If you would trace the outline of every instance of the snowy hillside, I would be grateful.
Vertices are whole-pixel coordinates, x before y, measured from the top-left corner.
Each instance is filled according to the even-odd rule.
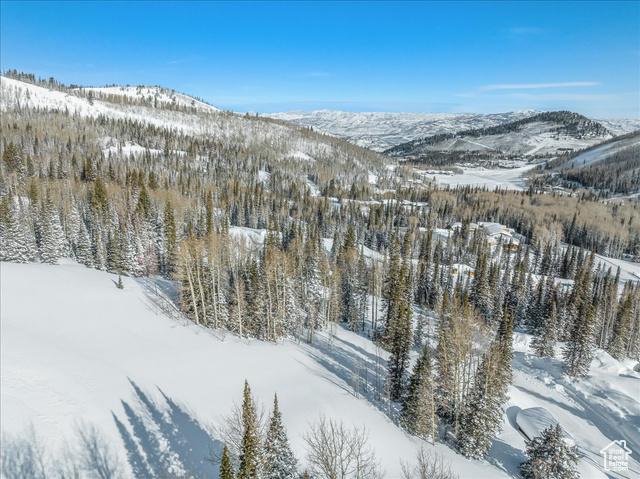
[[[312,112],[298,111],[262,115],[313,128],[318,131],[347,140],[359,146],[370,148],[376,151],[383,151],[395,146],[421,137],[444,133],[451,133],[462,130],[489,127],[528,117],[538,113],[533,110],[528,110],[497,114],[482,115],[478,114],[422,113],[348,112],[328,110],[321,110]]]
[[[640,119],[602,119],[596,120],[604,126],[616,136],[625,134],[630,133],[634,131],[640,130]]]
[[[313,134],[295,125],[223,111],[192,98],[161,87],[55,88],[47,88],[0,75],[0,109],[7,119],[27,114],[37,118],[41,110],[78,116],[74,121],[81,123],[85,119],[105,118],[116,121],[125,120],[151,126],[174,133],[216,141],[220,144],[230,144],[250,150],[268,151],[270,161],[287,163],[289,172],[293,170],[292,163],[301,163],[300,170],[311,171],[330,165],[335,169],[341,163],[352,175],[367,178],[370,170],[380,177],[384,177],[383,160],[376,154],[331,137]],[[133,142],[128,138],[119,138],[110,133],[99,138],[95,146],[105,153],[119,156],[140,155],[147,153],[154,155],[164,151],[154,147],[149,135],[142,141]],[[199,163],[204,159],[192,153],[188,159]],[[183,149],[172,151],[182,157],[186,153]]]
[[[79,90],[70,90],[66,92],[53,90],[2,76],[0,80],[0,107],[3,112],[17,107],[65,111],[83,117],[95,118],[101,115],[114,119],[128,119],[160,127],[178,128],[186,133],[204,133],[209,125],[197,115],[183,111],[165,110],[143,105],[114,103],[109,101],[100,101],[101,95],[97,94],[95,99],[88,98]],[[117,88],[95,89],[109,91],[112,95],[135,96],[134,90],[126,89],[122,91]],[[207,111],[214,112],[219,110],[207,105]],[[181,103],[187,103],[186,97],[180,96]]]
[[[108,100],[109,96],[124,97],[137,103],[146,103],[149,105],[161,106],[190,107],[205,111],[218,111],[218,109],[201,101],[169,89],[156,86],[151,87],[147,86],[114,86],[110,87],[90,88],[90,87],[78,89],[85,93],[92,92],[95,98]]]
[[[495,154],[502,156],[553,156],[594,146],[609,139],[613,136],[604,126],[579,114],[565,111],[540,113],[530,117],[491,127],[457,132],[456,134],[441,134],[419,139],[393,147],[386,152],[392,155],[411,158],[418,158],[431,152],[462,153],[473,152]]]
[[[424,442],[408,436],[387,417],[378,403],[366,394],[367,382],[375,382],[377,361],[384,370],[384,360],[370,341],[339,328],[334,336],[319,332],[313,346],[288,341],[278,344],[241,340],[227,333],[197,327],[172,313],[168,317],[166,295],[171,284],[161,280],[124,278],[124,290],[115,288],[116,276],[67,261],[58,266],[1,263],[2,388],[1,408],[3,432],[19,435],[32,423],[39,439],[51,450],[60,450],[66,441],[74,445],[76,426],[96,426],[117,449],[121,459],[128,459],[128,473],[141,478],[148,462],[171,461],[176,472],[185,464],[206,477],[217,477],[217,465],[203,460],[211,448],[219,452],[221,445],[217,427],[240,399],[245,377],[259,401],[267,407],[276,391],[293,449],[304,462],[304,445],[300,434],[321,414],[369,429],[369,439],[390,478],[400,477],[400,459],[411,460],[415,450]],[[595,356],[589,379],[569,381],[562,374],[559,360],[533,358],[528,351],[529,335],[515,334],[514,384],[510,389],[503,427],[486,461],[468,461],[441,443],[435,447],[462,478],[516,477],[517,465],[524,460],[524,439],[513,419],[521,409],[540,406],[548,409],[577,444],[581,455],[579,468],[585,478],[604,477],[598,451],[612,440],[625,438],[634,451],[640,450],[638,386],[640,374],[631,370],[632,362],[620,363],[601,351]],[[632,460],[633,473],[640,473],[640,465]],[[353,392],[356,381],[361,394]],[[626,477],[610,473],[609,477]]]
[[[330,110],[321,110],[317,111],[295,111],[262,115],[313,128],[318,131],[347,140],[357,145],[370,148],[376,151],[384,151],[394,146],[423,137],[444,133],[452,133],[465,130],[486,128],[533,116],[540,112],[533,110],[526,110],[494,114],[416,113],[401,113],[367,112],[356,113]],[[628,119],[612,119],[610,120],[596,120],[615,135],[620,135],[640,129],[640,120]],[[539,145],[532,145],[531,149]]]

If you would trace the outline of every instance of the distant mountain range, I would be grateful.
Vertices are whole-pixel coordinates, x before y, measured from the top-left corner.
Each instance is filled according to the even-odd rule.
[[[377,151],[384,151],[398,145],[422,138],[445,133],[452,133],[477,129],[484,129],[532,117],[544,112],[528,110],[494,114],[415,113],[397,113],[369,112],[357,113],[328,110],[311,111],[297,111],[262,115],[310,127],[319,131]],[[596,120],[614,136],[640,129],[640,120]]]
[[[391,148],[385,152],[393,156],[413,158],[419,158],[432,152],[463,153],[467,152],[526,157],[556,155],[579,150],[596,145],[615,136],[600,123],[573,112],[559,111],[538,113],[532,116],[499,125],[450,133],[444,133],[414,140]]]

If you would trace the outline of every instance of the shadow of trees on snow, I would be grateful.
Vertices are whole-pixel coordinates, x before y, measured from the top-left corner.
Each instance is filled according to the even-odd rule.
[[[193,477],[198,478],[218,478],[218,465],[211,462],[209,457],[221,457],[223,443],[216,439],[188,411],[158,388],[161,397],[160,401],[155,400],[129,378],[135,397],[129,402],[122,400],[124,415],[120,417],[112,411],[113,417],[127,452],[127,459],[134,476],[138,478],[154,477],[165,478]]]

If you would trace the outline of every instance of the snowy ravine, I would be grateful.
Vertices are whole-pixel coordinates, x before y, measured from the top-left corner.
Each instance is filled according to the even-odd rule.
[[[503,428],[486,461],[468,461],[447,446],[439,443],[435,448],[402,432],[381,410],[381,406],[365,394],[353,395],[354,365],[370,379],[375,376],[376,348],[370,341],[339,328],[334,338],[323,332],[316,335],[313,346],[288,340],[280,344],[243,340],[194,325],[174,314],[172,318],[162,312],[158,291],[166,291],[167,281],[123,278],[124,290],[116,289],[117,276],[65,261],[58,265],[0,263],[1,325],[1,412],[3,432],[20,435],[31,423],[39,437],[51,448],[61,447],[65,440],[73,443],[75,426],[93,424],[99,428],[125,459],[136,443],[149,460],[153,454],[148,445],[156,443],[176,461],[189,462],[206,477],[217,478],[217,465],[204,460],[210,449],[220,449],[220,438],[214,429],[241,399],[243,383],[247,378],[258,401],[269,408],[275,391],[294,451],[304,464],[304,443],[300,435],[320,414],[368,429],[370,441],[390,478],[400,477],[400,460],[411,460],[420,445],[439,451],[462,478],[516,477],[518,463],[524,460],[524,438],[515,428],[515,416],[520,409],[537,406],[546,407],[574,439],[583,457],[579,465],[583,477],[604,477],[598,451],[614,439],[626,439],[635,456],[640,453],[639,405],[640,374],[632,370],[632,361],[621,363],[598,351],[589,379],[570,381],[562,376],[560,360],[534,358],[528,351],[529,335],[515,334],[514,384],[510,389]],[[632,460],[631,467],[640,474],[640,465]],[[380,354],[379,365],[384,370],[384,354]]]

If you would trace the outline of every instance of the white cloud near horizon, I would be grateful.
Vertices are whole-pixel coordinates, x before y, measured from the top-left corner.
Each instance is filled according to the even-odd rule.
[[[567,82],[545,83],[517,84],[501,84],[487,85],[479,87],[479,90],[484,91],[502,90],[519,89],[533,89],[554,88],[577,87],[597,86],[598,82],[584,81],[579,82]]]

